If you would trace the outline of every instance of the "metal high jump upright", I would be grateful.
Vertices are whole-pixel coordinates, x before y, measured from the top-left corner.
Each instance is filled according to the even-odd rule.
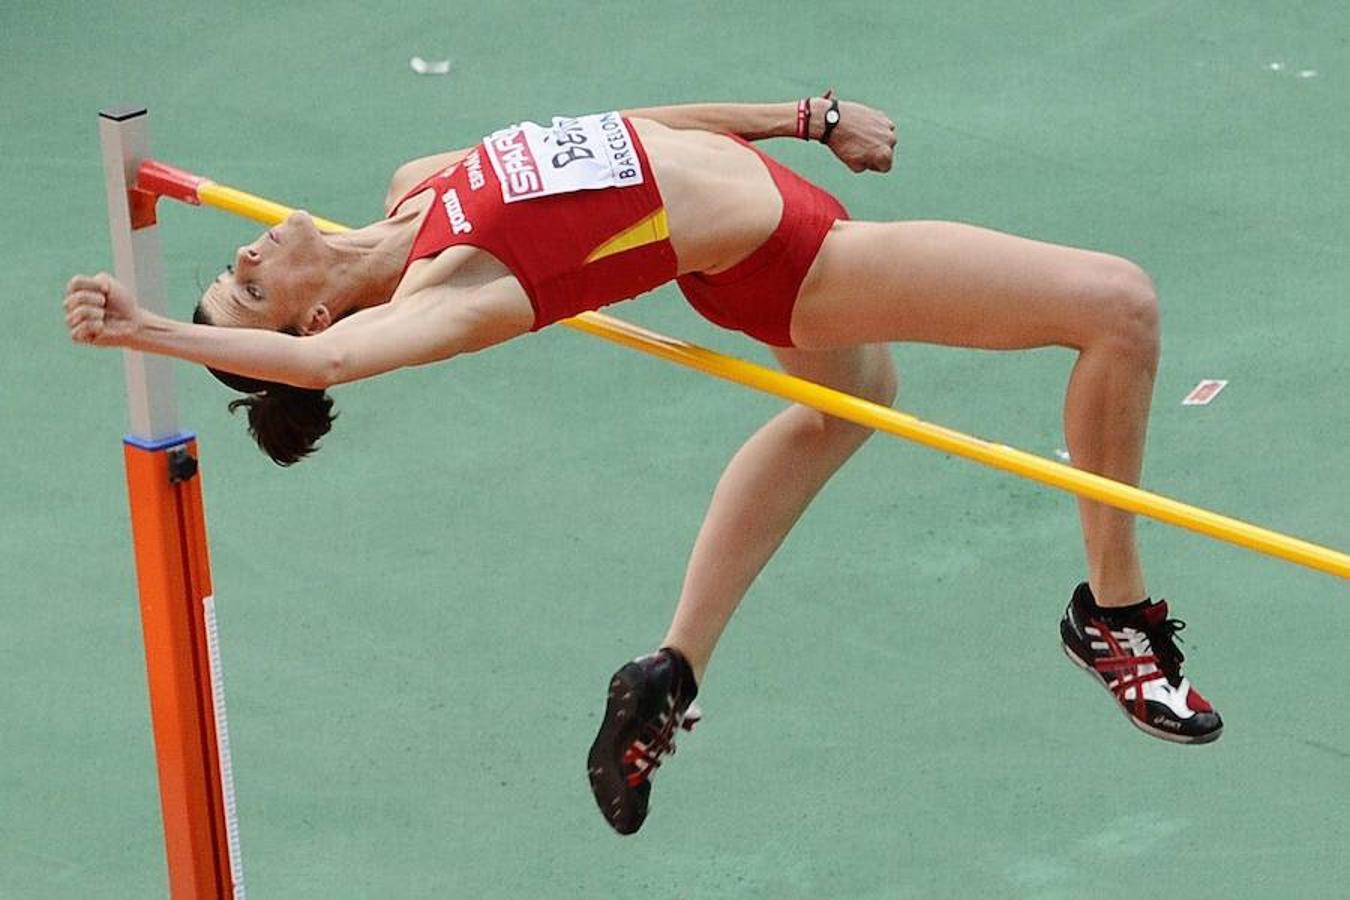
[[[170,892],[175,900],[220,900],[244,896],[211,580],[195,435],[179,429],[170,359],[125,350],[124,363],[130,419],[124,450]],[[99,126],[106,180],[110,230],[117,278],[132,289],[141,307],[165,315],[167,304],[153,195],[135,186],[138,168],[149,156],[148,112],[142,107],[118,107],[100,111]]]

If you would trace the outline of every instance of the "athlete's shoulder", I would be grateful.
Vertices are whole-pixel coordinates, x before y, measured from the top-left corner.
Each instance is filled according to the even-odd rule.
[[[475,150],[477,146],[417,158],[406,162],[399,166],[392,175],[388,186],[384,207],[387,215],[392,214],[402,202],[418,189],[437,176],[449,173],[466,157]]]

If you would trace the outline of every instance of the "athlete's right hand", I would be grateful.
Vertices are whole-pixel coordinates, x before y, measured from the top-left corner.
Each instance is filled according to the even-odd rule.
[[[100,346],[126,346],[137,332],[141,324],[142,314],[131,292],[111,275],[102,272],[93,276],[77,275],[68,282],[64,302],[65,320],[73,342]]]
[[[886,172],[891,170],[896,142],[896,127],[894,121],[883,112],[857,102],[841,101],[839,107],[840,117],[827,145],[842,162],[855,172],[871,171]],[[823,121],[824,107],[813,108],[813,115],[818,113]]]

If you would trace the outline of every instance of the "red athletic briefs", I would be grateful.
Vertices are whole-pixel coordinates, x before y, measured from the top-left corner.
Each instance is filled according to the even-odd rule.
[[[723,327],[741,331],[765,343],[783,347],[793,346],[790,333],[791,316],[800,287],[834,221],[849,219],[847,211],[837,199],[733,134],[733,138],[750,147],[761,157],[783,199],[782,217],[774,233],[748,257],[725,271],[714,274],[691,273],[678,277],[678,283],[688,302],[704,317]]]

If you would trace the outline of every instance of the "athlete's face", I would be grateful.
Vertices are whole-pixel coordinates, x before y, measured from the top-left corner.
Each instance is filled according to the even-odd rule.
[[[309,333],[321,330],[329,324],[327,310],[322,306],[327,268],[327,247],[312,218],[304,211],[295,211],[284,221],[261,235],[258,239],[237,249],[233,263],[208,286],[202,297],[202,307],[216,325]]]

